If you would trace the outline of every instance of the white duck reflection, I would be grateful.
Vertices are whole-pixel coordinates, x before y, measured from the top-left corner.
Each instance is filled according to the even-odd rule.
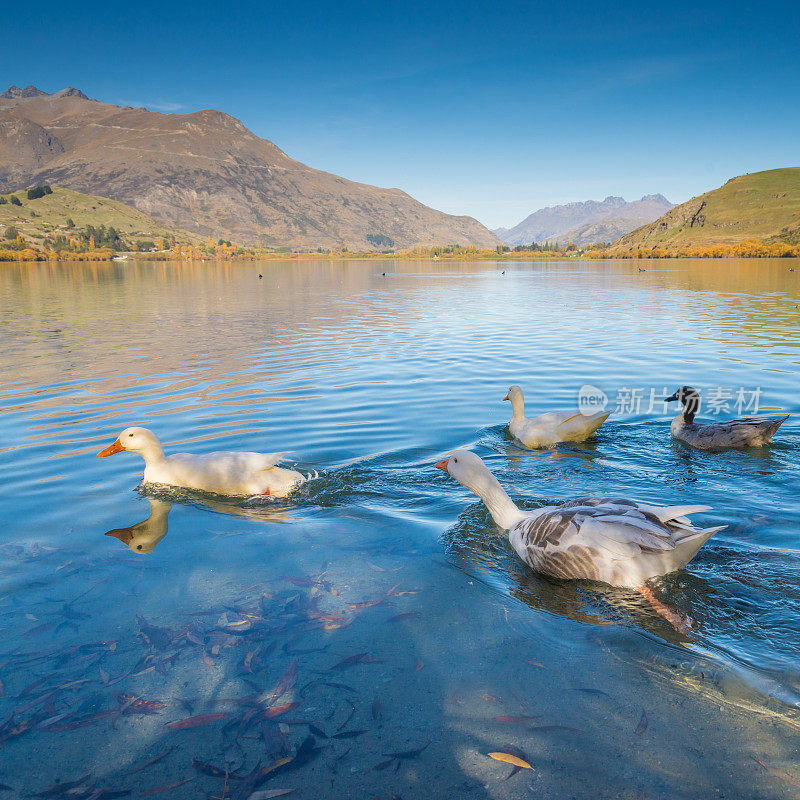
[[[154,498],[148,498],[150,505],[150,515],[143,521],[130,527],[113,529],[105,533],[105,536],[111,536],[117,538],[133,552],[140,554],[151,554],[158,544],[168,533],[168,517],[172,507],[170,502]]]
[[[146,498],[150,504],[150,514],[145,520],[132,526],[109,530],[103,535],[117,538],[133,552],[145,555],[151,553],[168,532],[168,517],[172,508],[172,502],[148,494]],[[206,510],[222,514],[275,523],[281,523],[291,518],[291,509],[258,504],[251,506],[208,500],[200,506]]]

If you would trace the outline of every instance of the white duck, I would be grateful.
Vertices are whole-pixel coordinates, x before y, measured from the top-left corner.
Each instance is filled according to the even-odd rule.
[[[524,395],[519,385],[512,385],[503,399],[511,402],[513,411],[509,426],[510,433],[526,447],[530,449],[549,447],[561,442],[578,442],[586,440],[596,432],[609,416],[611,412],[586,415],[580,412],[548,412],[531,419],[524,418]]]
[[[507,531],[510,544],[521,559],[536,571],[556,578],[598,580],[615,586],[636,589],[654,603],[658,612],[675,624],[675,615],[655,600],[645,581],[669,573],[686,565],[713,534],[727,526],[695,528],[686,515],[710,509],[703,505],[656,506],[632,500],[613,498],[581,498],[561,505],[523,511],[516,506],[481,459],[470,451],[459,451],[435,465],[482,499],[496,524]]]
[[[285,497],[297,486],[308,479],[299,472],[275,466],[286,453],[214,452],[206,455],[180,454],[165,456],[161,443],[153,432],[143,427],[129,427],[122,432],[115,442],[97,454],[101,458],[125,451],[139,453],[145,460],[144,483],[165,484],[229,496],[271,495],[277,497]]]

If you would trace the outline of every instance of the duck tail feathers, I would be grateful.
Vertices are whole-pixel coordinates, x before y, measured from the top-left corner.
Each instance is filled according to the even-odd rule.
[[[700,529],[687,530],[685,536],[677,537],[675,551],[679,554],[684,564],[688,563],[714,534],[728,527],[727,525],[723,525]]]
[[[293,451],[284,451],[282,452],[259,454],[261,465],[256,471],[261,472],[267,471],[271,469],[292,452]]]
[[[716,533],[727,528],[729,525],[721,525],[708,528],[702,529],[698,532],[699,534],[709,538]]]
[[[612,412],[610,411],[590,415],[586,415],[581,412],[575,414],[562,421],[556,426],[556,430],[577,419],[581,419],[589,432],[592,433],[598,429],[606,420]]]
[[[781,425],[788,419],[790,415],[786,415],[782,417],[774,419],[768,430],[768,438],[771,439],[773,435],[777,432]]]
[[[594,431],[598,430],[604,423],[608,419],[612,412],[608,411],[609,412],[602,412],[592,415],[588,418],[592,424]]]
[[[687,526],[691,527],[692,523],[688,518],[688,514],[699,513],[711,510],[712,506],[702,505],[668,506],[664,507],[648,506],[641,504],[641,508],[648,511],[653,514],[663,523],[675,524],[679,526]]]

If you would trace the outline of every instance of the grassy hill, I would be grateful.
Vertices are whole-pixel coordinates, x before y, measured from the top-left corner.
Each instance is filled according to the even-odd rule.
[[[733,245],[746,240],[757,240],[768,243],[784,242],[788,244],[800,244],[800,167],[791,167],[748,174],[733,178],[720,188],[710,191],[672,209],[657,220],[621,237],[611,246],[615,249],[637,249],[657,247],[669,250],[688,247],[712,247],[716,245]]]
[[[171,227],[122,202],[57,187],[51,193],[36,199],[27,200],[27,192],[23,190],[1,195],[8,202],[0,204],[0,247],[2,247],[3,235],[8,227],[16,228],[30,246],[41,250],[45,240],[60,236],[76,239],[87,226],[113,228],[118,231],[123,242],[129,246],[136,242],[154,241],[161,237],[183,243],[194,243],[201,239],[198,235]],[[11,203],[11,196],[18,198],[22,205]]]

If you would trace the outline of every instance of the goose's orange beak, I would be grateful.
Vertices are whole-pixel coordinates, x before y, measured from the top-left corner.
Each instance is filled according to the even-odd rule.
[[[439,469],[449,474],[448,471],[448,465],[449,459],[444,459],[434,464],[434,466]]]
[[[124,451],[124,447],[118,437],[116,441],[106,448],[97,453],[97,457],[106,457]]]
[[[502,401],[509,401],[509,397],[507,393],[502,399]]]

